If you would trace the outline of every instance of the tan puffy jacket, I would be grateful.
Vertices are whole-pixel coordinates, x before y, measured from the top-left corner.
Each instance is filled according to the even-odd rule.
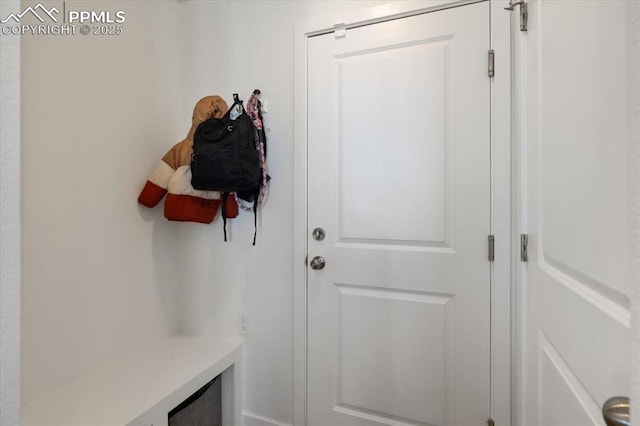
[[[150,208],[155,207],[167,193],[164,208],[164,214],[167,219],[175,221],[187,221],[205,223],[209,223],[213,221],[219,207],[221,195],[218,191],[203,191],[194,189],[191,184],[191,161],[193,141],[193,136],[198,125],[209,118],[220,118],[225,114],[228,108],[227,104],[220,96],[207,96],[198,101],[194,108],[191,127],[186,138],[172,147],[165,155],[151,174],[138,198],[139,203]],[[228,197],[225,212],[229,218],[236,217],[238,213],[238,208],[234,197]]]

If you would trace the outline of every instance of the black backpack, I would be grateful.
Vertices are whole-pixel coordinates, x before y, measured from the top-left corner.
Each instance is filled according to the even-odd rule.
[[[228,195],[232,192],[252,192],[259,193],[262,176],[259,154],[254,142],[254,127],[251,119],[246,112],[238,94],[234,94],[234,103],[222,118],[211,118],[199,124],[194,134],[191,167],[192,177],[191,182],[194,189],[201,190],[222,192],[222,214],[224,225],[224,240],[227,241],[226,228],[226,215],[225,206]],[[240,114],[233,119],[231,114],[237,107],[241,110]],[[254,229],[254,246],[256,234]],[[254,216],[256,211],[254,207]]]

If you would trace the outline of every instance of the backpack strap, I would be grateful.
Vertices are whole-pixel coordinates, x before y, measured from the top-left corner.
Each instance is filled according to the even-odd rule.
[[[254,197],[254,203],[253,207],[254,217],[254,234],[253,241],[252,245],[255,246],[256,242],[257,230],[257,211],[259,199],[260,189],[259,187],[255,192]]]
[[[223,223],[224,241],[227,242],[227,235],[226,224],[227,220],[226,207],[227,198],[229,194],[227,192],[223,192],[222,195],[222,199],[221,214],[223,219]]]

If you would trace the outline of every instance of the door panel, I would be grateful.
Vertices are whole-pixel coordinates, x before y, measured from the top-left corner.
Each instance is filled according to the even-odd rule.
[[[627,1],[606,1],[581,2],[563,1],[540,4],[540,39],[541,66],[539,78],[543,104],[540,109],[542,150],[543,154],[540,159],[542,208],[545,259],[556,268],[570,275],[581,274],[580,281],[587,279],[623,294],[629,291],[628,273],[627,222],[620,217],[626,212],[626,69],[626,36],[625,13]],[[566,18],[580,15],[579,22],[572,22],[567,29]],[[578,161],[566,162],[572,156],[580,157]],[[575,250],[576,245],[585,249]]]
[[[445,386],[445,327],[447,319],[451,320],[450,298],[415,293],[353,287],[338,285],[340,296],[340,357],[341,362],[339,375],[340,383],[341,404],[432,424],[443,424],[445,416],[444,408]]]
[[[526,50],[523,99],[527,127],[525,157],[527,190],[525,198],[531,256],[525,268],[526,309],[523,360],[526,370],[524,400],[526,425],[604,424],[600,411],[605,399],[615,395],[629,395],[629,372],[631,368],[628,252],[626,118],[626,10],[631,2],[617,1],[531,1],[529,5],[531,25],[523,45]]]
[[[326,268],[308,273],[308,415],[310,425],[418,424],[422,425],[487,424],[490,406],[490,264],[487,258],[487,239],[490,229],[490,81],[487,75],[487,51],[489,47],[489,2],[485,2],[351,29],[342,39],[329,34],[308,39],[308,189],[309,259],[319,255],[326,259]],[[311,229],[324,227],[327,237],[320,242],[311,238]]]
[[[446,244],[447,204],[447,176],[450,171],[447,162],[447,106],[451,101],[446,82],[451,80],[451,70],[447,59],[451,37],[434,39],[420,40],[418,44],[403,45],[351,53],[337,58],[339,94],[338,132],[340,203],[340,240],[367,240],[372,243],[404,242],[408,244]],[[384,166],[380,173],[365,173],[357,164],[365,159],[372,164]],[[414,194],[410,192],[412,182],[421,182],[420,191]],[[403,221],[393,220],[397,211],[402,211]],[[412,70],[401,77],[397,79],[399,70]],[[371,117],[382,117],[382,120],[372,121]],[[389,202],[389,194],[394,194],[393,202]]]

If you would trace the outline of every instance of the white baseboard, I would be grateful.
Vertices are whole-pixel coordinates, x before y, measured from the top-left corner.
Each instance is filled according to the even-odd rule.
[[[244,419],[243,425],[246,426],[292,426],[285,423],[278,422],[274,420],[270,419],[250,413],[244,412],[243,415]]]

